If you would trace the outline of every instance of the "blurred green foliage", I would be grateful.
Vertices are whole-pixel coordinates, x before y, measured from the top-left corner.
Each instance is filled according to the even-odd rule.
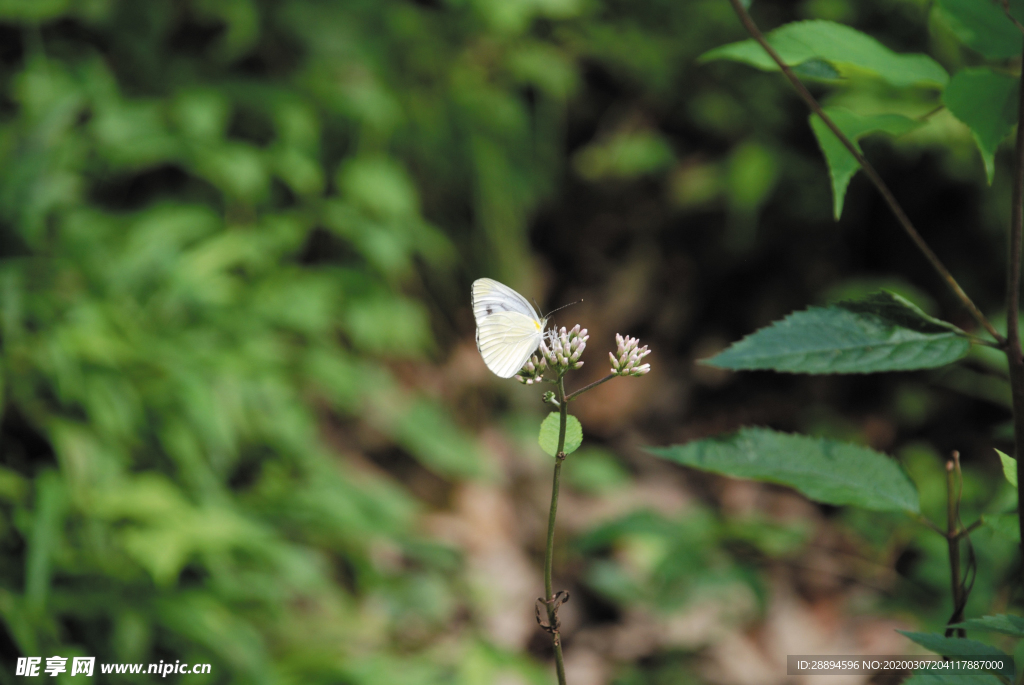
[[[4,411],[0,533],[6,556],[0,576],[0,614],[15,655],[93,654],[102,662],[168,659],[213,663],[212,674],[195,682],[481,683],[506,671],[534,677],[529,662],[503,653],[470,629],[449,648],[434,644],[463,605],[458,553],[423,536],[416,521],[425,504],[382,475],[351,462],[323,426],[332,419],[361,422],[445,479],[485,476],[477,444],[435,400],[404,388],[385,362],[437,353],[423,278],[449,291],[457,263],[482,255],[494,273],[513,280],[524,268],[526,214],[550,183],[558,115],[578,76],[573,61],[534,24],[580,13],[577,2],[462,3],[443,9],[406,2],[132,1],[0,3],[2,56],[0,325]],[[0,681],[11,682],[11,656],[0,665]]]
[[[696,601],[722,601],[740,618],[764,607],[767,597],[765,582],[758,571],[767,560],[785,558],[797,551],[809,540],[810,528],[800,522],[780,524],[755,517],[719,517],[701,508],[674,519],[650,512],[640,511],[611,521],[580,537],[576,543],[579,552],[594,556],[585,581],[594,590],[623,606],[639,601],[666,615]]]

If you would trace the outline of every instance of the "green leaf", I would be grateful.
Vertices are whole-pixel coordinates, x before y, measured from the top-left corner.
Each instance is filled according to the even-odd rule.
[[[999,2],[972,0],[939,0],[939,5],[951,29],[959,39],[974,50],[991,59],[1001,59],[1019,56],[1021,52],[1021,34],[1011,21],[1007,18]],[[1024,3],[1019,0],[1010,0],[1011,11],[1019,19],[1024,18]]]
[[[356,157],[345,162],[339,171],[336,181],[338,186],[349,200],[376,218],[405,218],[416,215],[419,205],[419,197],[415,186],[403,167],[391,159],[380,157]]]
[[[50,588],[51,576],[55,559],[58,556],[63,536],[63,523],[68,510],[68,494],[64,483],[58,473],[46,469],[36,478],[36,505],[28,539],[25,567],[25,601],[32,609],[40,611],[44,608]]]
[[[949,638],[933,633],[922,633],[898,630],[896,631],[929,650],[943,656],[958,656],[991,657],[1002,658],[1012,669],[1012,660],[1005,652],[986,644],[975,640],[960,638]]]
[[[538,441],[542,449],[552,457],[556,456],[558,451],[559,421],[559,412],[551,412],[541,424]],[[582,426],[576,417],[567,414],[567,420],[563,453],[567,455],[579,448],[583,440]]]
[[[994,173],[994,157],[997,147],[1009,134],[1017,120],[1018,98],[1018,79],[986,68],[963,69],[954,75],[942,96],[943,102],[952,114],[970,128],[983,160],[988,181],[991,185]]]
[[[928,314],[908,299],[896,293],[883,290],[869,295],[861,300],[839,301],[836,305],[857,313],[877,315],[899,326],[923,333],[935,333],[950,332],[966,337],[966,333],[954,325],[932,316]]]
[[[859,72],[866,72],[880,78],[897,87],[917,86],[942,87],[948,82],[948,75],[937,62],[924,54],[897,54],[871,37],[845,25],[823,20],[812,20],[786,24],[766,34],[769,44],[777,51],[784,62],[795,67],[812,60],[826,61],[844,78]],[[777,65],[754,40],[747,40],[722,46],[702,54],[700,61],[724,59],[743,62],[766,71],[778,71]]]
[[[997,449],[995,449],[1001,460],[1004,475],[1007,481],[1015,488],[1018,486],[1017,471],[1017,464],[1015,459]]]
[[[928,315],[900,296],[882,290],[863,301],[841,302],[825,307],[814,307],[795,313],[746,337],[703,363],[722,368],[737,370],[773,370],[783,372],[820,374],[843,373],[869,373],[930,368],[946,365],[967,355],[971,343],[962,330]]]
[[[411,299],[381,295],[353,301],[342,317],[342,322],[356,350],[399,357],[414,357],[431,345],[429,317],[422,303]],[[379,237],[383,232],[376,233]]]
[[[821,80],[840,80],[842,76],[831,63],[824,60],[815,58],[806,61],[794,66],[792,70],[798,77]]]
[[[1003,614],[971,619],[962,622],[955,625],[955,627],[961,627],[967,629],[973,629],[988,630],[1006,634],[1018,637],[1024,637],[1024,617]]]
[[[849,183],[860,167],[856,159],[829,128],[816,114],[811,114],[810,123],[827,162],[832,182],[834,201],[834,216],[837,221],[842,213],[846,191]],[[856,147],[860,153],[861,149],[857,143],[860,139],[868,135],[881,132],[897,136],[902,135],[922,124],[901,115],[893,114],[861,115],[841,107],[829,107],[824,110],[828,116]]]
[[[919,500],[916,488],[898,463],[885,455],[864,447],[818,438],[783,433],[761,428],[744,428],[734,435],[707,439],[665,448],[647,448],[652,454],[689,467],[733,477],[781,484],[794,488],[812,500],[833,505],[851,505],[878,511],[919,511]]]

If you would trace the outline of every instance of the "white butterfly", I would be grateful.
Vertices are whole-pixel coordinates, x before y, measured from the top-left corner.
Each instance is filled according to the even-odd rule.
[[[477,346],[487,367],[499,377],[510,378],[520,370],[539,346],[543,338],[547,318],[541,318],[531,304],[521,295],[507,286],[488,278],[475,280],[472,286],[472,305],[477,326],[476,337]]]

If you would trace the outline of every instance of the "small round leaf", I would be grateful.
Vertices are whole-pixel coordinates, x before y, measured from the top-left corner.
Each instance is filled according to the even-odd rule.
[[[538,441],[544,452],[553,457],[557,455],[558,450],[559,422],[559,412],[551,412],[541,424]],[[568,455],[578,449],[583,440],[582,426],[576,417],[567,414],[567,421],[565,434],[564,453]]]

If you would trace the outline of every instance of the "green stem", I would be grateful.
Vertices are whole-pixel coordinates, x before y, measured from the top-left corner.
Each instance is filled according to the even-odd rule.
[[[968,333],[968,337],[972,343],[997,349],[1001,350],[1004,349],[1004,345],[999,344],[999,343],[975,336],[972,334]]]
[[[965,528],[961,529],[957,534],[957,538],[961,538],[965,537],[985,523],[984,518],[981,518]]]
[[[559,435],[553,475],[552,491],[549,514],[544,569],[545,595],[549,626],[551,626],[558,681],[559,685],[566,685],[565,669],[560,636],[557,626],[557,606],[554,601],[555,597],[552,584],[552,573],[555,525],[559,495],[561,466],[565,458],[564,450],[567,419],[567,411],[563,377],[560,373],[556,385],[556,394],[559,405]]]
[[[947,475],[947,530],[946,534],[951,573],[951,587],[954,606],[954,611],[946,625],[952,625],[962,621],[965,602],[960,560],[960,537],[958,533],[958,498],[956,492],[956,474],[954,470],[954,463],[951,459],[946,465]],[[946,637],[952,637],[954,628],[947,628],[945,633]],[[964,637],[964,629],[955,629],[958,637]]]
[[[618,375],[613,373],[577,390],[565,397],[565,401],[567,402],[571,401],[583,393],[616,377]]]

